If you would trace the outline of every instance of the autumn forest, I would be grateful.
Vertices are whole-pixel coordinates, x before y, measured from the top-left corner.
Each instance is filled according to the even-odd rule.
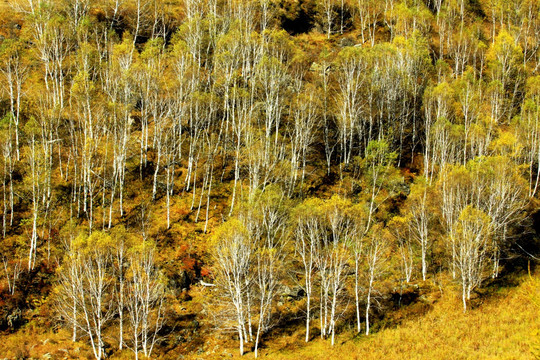
[[[540,2],[533,0],[8,0],[0,3],[0,339],[0,359],[150,359],[221,359],[226,357],[309,358],[366,358],[362,349],[387,351],[372,358],[398,358],[388,351],[397,346],[408,346],[402,358],[451,358],[420,339],[439,336],[422,328],[423,323],[452,318],[460,338],[473,342],[470,359],[490,351],[488,358],[532,358],[540,356],[540,325],[534,315],[540,305],[540,280],[534,271],[540,252]],[[519,332],[520,340],[483,342],[490,336],[467,335],[468,321],[503,339]]]

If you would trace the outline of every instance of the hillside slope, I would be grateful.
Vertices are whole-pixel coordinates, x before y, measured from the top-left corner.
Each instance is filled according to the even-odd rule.
[[[259,354],[271,358],[532,358],[537,338],[537,282],[524,275],[527,262],[540,258],[540,6],[539,0],[12,0],[0,2],[0,359],[53,358],[57,359],[214,358]]]
[[[432,292],[423,302],[430,305],[425,313],[417,311],[424,308],[415,304],[403,308],[392,315],[394,319],[399,318],[400,323],[383,328],[370,336],[356,335],[351,331],[345,330],[339,337],[334,347],[329,346],[328,340],[322,340],[316,337],[308,344],[304,343],[304,329],[299,329],[292,334],[268,343],[262,354],[269,359],[363,359],[367,360],[390,359],[536,359],[540,353],[540,319],[538,315],[540,302],[540,277],[516,276],[511,285],[501,287],[494,285],[480,298],[474,308],[464,313],[458,296],[450,289]],[[226,356],[237,357],[235,348],[216,347],[199,355],[193,355],[188,359],[220,359]],[[245,358],[253,358],[253,354],[249,353]]]

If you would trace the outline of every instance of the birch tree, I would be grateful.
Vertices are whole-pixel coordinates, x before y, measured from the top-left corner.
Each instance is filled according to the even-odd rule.
[[[407,209],[409,217],[409,223],[411,234],[420,246],[421,256],[421,266],[422,280],[425,281],[427,276],[428,264],[427,256],[432,244],[431,233],[433,224],[434,214],[433,209],[430,205],[428,194],[432,192],[428,186],[425,179],[419,178],[416,183],[412,185],[410,194],[407,199],[406,209]]]
[[[226,314],[230,313],[229,324],[223,322],[222,326],[231,326],[237,334],[239,339],[239,349],[240,355],[244,355],[244,344],[252,340],[252,332],[250,318],[251,307],[250,300],[254,277],[252,266],[254,259],[254,247],[247,230],[239,220],[230,219],[215,233],[213,250],[215,266],[216,285],[220,296],[223,300]]]
[[[336,5],[335,0],[323,0],[317,3],[318,13],[318,17],[322,28],[324,33],[326,33],[327,38],[329,39],[334,30],[334,26],[337,19]]]
[[[164,279],[155,263],[155,246],[147,241],[140,245],[132,247],[128,254],[128,268],[126,274],[126,298],[127,322],[125,339],[128,347],[133,351],[135,359],[139,359],[139,353],[143,354],[145,358],[151,357],[154,348],[159,339],[159,333],[164,323],[164,312],[165,290]]]
[[[20,159],[19,147],[20,149],[19,131],[21,115],[21,103],[25,94],[24,89],[24,85],[29,75],[29,67],[24,60],[24,49],[19,42],[12,40],[4,40],[0,48],[0,58],[2,61],[0,68],[0,72],[3,76],[3,87],[9,98],[9,107],[13,122],[15,138],[15,146],[16,160]]]
[[[412,237],[410,233],[409,219],[402,216],[394,216],[388,226],[388,227],[396,241],[400,260],[400,268],[403,280],[407,283],[411,282],[414,265],[414,259],[415,257]]]
[[[313,290],[315,285],[317,248],[323,230],[318,220],[317,209],[320,205],[320,201],[316,199],[309,199],[297,207],[294,212],[296,220],[294,226],[294,240],[295,254],[301,264],[303,280],[303,287],[306,294],[306,329],[305,342],[308,342],[310,338],[310,327],[312,304]]]
[[[31,205],[31,226],[30,243],[28,257],[28,270],[33,269],[36,263],[37,254],[39,222],[41,218],[47,197],[47,191],[46,186],[48,175],[48,158],[46,153],[42,150],[47,149],[47,145],[42,145],[41,133],[34,118],[30,119],[25,125],[25,133],[27,133],[28,144],[26,148],[26,159],[28,166],[28,173],[25,179],[30,190],[29,198]]]
[[[461,213],[457,222],[455,234],[456,238],[454,241],[456,245],[456,249],[455,266],[458,270],[462,293],[463,310],[466,311],[467,307],[467,300],[470,300],[472,291],[480,285],[484,279],[485,279],[492,249],[490,245],[491,228],[491,220],[488,215],[472,206],[467,206]]]
[[[380,19],[380,17],[383,13],[384,9],[383,3],[378,1],[368,0],[356,0],[356,13],[358,20],[362,38],[362,43],[369,42],[373,47],[375,44],[375,36],[377,28],[377,23]]]
[[[350,257],[349,248],[351,242],[354,237],[354,224],[349,212],[351,205],[347,200],[334,196],[325,205],[325,219],[326,223],[329,228],[329,236],[322,239],[325,247],[323,251],[327,260],[328,269],[328,280],[330,296],[330,312],[328,320],[328,335],[331,335],[331,345],[335,345],[335,339],[336,325],[341,315],[339,306],[344,295],[345,289],[346,268]],[[327,281],[322,279],[322,283]]]
[[[361,49],[354,47],[347,47],[341,51],[338,57],[338,64],[339,68],[338,77],[339,90],[337,107],[340,111],[338,118],[339,137],[341,148],[341,162],[347,167],[352,157],[352,151],[357,138],[364,139],[364,131],[365,124],[362,123],[362,103],[361,90],[365,85],[365,76],[366,66]]]
[[[319,127],[320,111],[321,106],[320,101],[317,97],[317,90],[312,86],[306,86],[301,93],[296,96],[293,102],[292,109],[292,124],[288,125],[291,139],[290,157],[291,165],[291,175],[289,195],[291,194],[297,182],[298,172],[300,172],[300,192],[303,193],[303,187],[306,176],[306,169],[308,157],[313,151],[313,146],[316,140],[317,131]]]
[[[263,334],[271,328],[274,302],[279,286],[283,281],[288,252],[286,250],[288,241],[286,232],[287,218],[285,195],[279,188],[271,186],[261,193],[248,205],[248,209],[245,214],[241,215],[242,219],[245,223],[255,247],[254,258],[254,293],[256,309],[257,328],[255,338],[255,346],[254,353],[257,358],[259,345]]]
[[[387,235],[380,224],[378,224],[372,228],[367,241],[365,252],[365,258],[367,269],[367,282],[366,287],[367,291],[366,298],[365,318],[366,326],[365,334],[369,336],[370,330],[370,313],[375,292],[376,292],[376,281],[381,277],[383,270],[383,266],[388,257],[389,244]]]
[[[65,258],[62,266],[58,269],[59,283],[57,289],[57,310],[63,321],[80,331],[89,342],[95,358],[99,360],[105,357],[105,339],[104,330],[115,314],[114,297],[114,283],[111,274],[111,245],[109,236],[99,232],[95,232],[89,237],[81,235],[75,239]]]

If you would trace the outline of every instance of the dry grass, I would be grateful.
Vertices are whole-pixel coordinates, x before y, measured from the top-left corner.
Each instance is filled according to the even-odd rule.
[[[24,359],[33,358],[37,359],[41,358],[46,359],[73,359],[92,358],[92,353],[88,346],[82,342],[78,342],[74,343],[70,341],[70,334],[66,331],[39,333],[33,329],[28,328],[21,330],[14,334],[7,336],[0,337],[1,348],[0,349],[0,358],[5,359]]]
[[[406,321],[397,328],[384,330],[367,338],[363,336],[357,339],[350,339],[350,335],[341,335],[337,346],[330,348],[328,341],[316,341],[309,345],[298,349],[270,354],[274,359],[533,359],[534,350],[540,342],[537,332],[540,327],[540,321],[537,308],[533,306],[529,294],[540,292],[540,280],[527,280],[516,288],[502,290],[480,306],[464,314],[458,297],[451,293],[444,294],[431,311],[424,316]]]

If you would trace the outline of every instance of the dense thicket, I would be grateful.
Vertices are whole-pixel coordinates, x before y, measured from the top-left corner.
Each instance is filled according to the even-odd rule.
[[[72,330],[72,339],[87,339],[97,359],[107,355],[104,331],[114,329],[114,351],[129,348],[136,355],[150,356],[166,331],[168,301],[199,279],[208,287],[207,320],[214,314],[216,327],[236,332],[242,354],[246,343],[253,343],[254,353],[269,330],[279,325],[284,301],[295,303],[296,314],[306,320],[306,342],[313,327],[320,336],[333,338],[343,323],[352,322],[358,332],[370,333],[370,315],[388,293],[382,286],[402,286],[447,271],[460,287],[464,308],[485,279],[498,277],[505,259],[535,250],[528,244],[540,177],[540,4],[535,0],[503,1],[293,0],[99,0],[14,0],[2,6],[0,56],[0,163],[2,234],[4,329],[25,321],[21,311],[36,307],[30,292],[41,291],[56,315]],[[20,281],[31,282],[38,272],[47,279],[23,289]]]

